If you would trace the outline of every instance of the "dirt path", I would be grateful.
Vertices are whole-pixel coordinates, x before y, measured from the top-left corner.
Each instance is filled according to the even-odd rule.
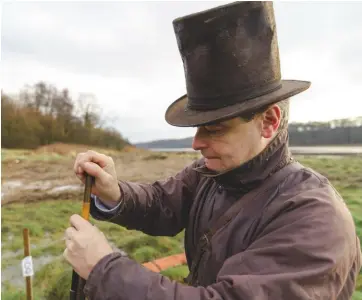
[[[17,156],[7,158],[2,161],[2,171],[1,202],[2,206],[15,202],[26,202],[56,199],[75,199],[82,196],[83,186],[75,176],[73,172],[73,166],[75,158],[75,152],[62,155],[58,155],[53,157],[48,153],[39,154],[35,152],[19,159]],[[119,152],[113,153],[112,158],[114,159],[119,179],[141,182],[151,182],[155,180],[166,178],[174,174],[193,161],[197,156],[191,153],[168,153],[170,154],[143,151],[125,153]]]

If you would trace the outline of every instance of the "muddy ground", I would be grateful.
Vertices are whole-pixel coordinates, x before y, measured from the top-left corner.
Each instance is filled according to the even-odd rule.
[[[64,151],[65,146],[58,146],[59,149],[52,147],[46,151],[34,151],[2,150],[1,191],[1,202],[2,206],[15,202],[27,202],[58,199],[73,199],[77,198],[81,199],[84,187],[74,174],[73,170],[73,166],[77,153],[87,150],[85,148],[77,149],[67,145],[68,151]],[[111,151],[98,149],[96,150],[109,155],[114,159],[119,180],[120,179],[141,182],[150,182],[170,176],[175,174],[198,157],[197,154],[177,152],[173,153],[164,153],[145,151],[135,151],[127,152]]]

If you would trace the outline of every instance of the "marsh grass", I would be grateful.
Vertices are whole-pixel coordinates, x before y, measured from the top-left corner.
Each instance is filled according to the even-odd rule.
[[[76,212],[80,212],[82,202],[69,200],[52,200],[32,203],[16,203],[7,205],[2,208],[2,272],[3,278],[2,299],[7,300],[24,299],[25,283],[21,285],[11,285],[11,278],[6,278],[8,268],[18,265],[20,271],[20,262],[23,256],[23,248],[22,231],[24,227],[29,228],[31,236],[31,255],[40,261],[44,257],[53,257],[52,261],[39,266],[33,279],[35,299],[64,300],[69,298],[69,291],[71,279],[71,267],[61,258],[65,245],[63,238],[64,231],[69,225],[69,217]],[[352,213],[358,234],[362,240],[362,167],[361,158],[357,157],[329,158],[307,157],[299,156],[298,160],[306,166],[310,167],[328,177],[345,200]],[[101,222],[91,219],[92,223],[99,227],[113,245],[127,252],[130,257],[141,263],[162,257],[183,252],[183,232],[175,237],[152,237],[133,230],[129,230],[113,224]],[[172,279],[181,281],[188,273],[187,266],[180,266],[163,271],[162,274]],[[2,159],[11,159],[28,156],[20,151],[10,152],[2,152]],[[362,276],[360,275],[356,291],[353,300],[362,300]]]

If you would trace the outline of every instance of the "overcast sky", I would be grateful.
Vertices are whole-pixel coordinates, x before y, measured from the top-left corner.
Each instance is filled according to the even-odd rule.
[[[11,1],[2,5],[1,44],[1,87],[5,93],[15,94],[26,84],[33,84],[41,80],[54,85],[59,89],[68,88],[75,99],[82,93],[93,94],[102,110],[102,115],[108,117],[113,126],[132,142],[136,142],[167,138],[180,138],[192,135],[195,129],[172,127],[165,122],[164,114],[169,104],[185,92],[184,74],[171,21],[180,16],[216,6],[228,2],[110,2],[106,3],[96,2],[19,2]],[[361,94],[362,72],[362,2],[344,2],[278,2],[274,5],[276,17],[281,59],[282,78],[312,81],[312,85],[309,90],[292,98],[291,111],[291,121],[327,120],[335,118],[362,116],[362,98]]]

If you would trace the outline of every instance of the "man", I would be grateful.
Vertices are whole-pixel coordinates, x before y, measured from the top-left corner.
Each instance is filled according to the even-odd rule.
[[[361,252],[352,217],[343,200],[326,178],[294,161],[288,148],[288,99],[310,87],[309,81],[281,80],[278,47],[272,2],[237,2],[180,18],[173,23],[185,71],[187,94],[171,104],[166,113],[166,121],[175,126],[191,126],[197,128],[192,147],[201,151],[203,158],[186,167],[175,176],[152,184],[142,184],[118,180],[112,158],[93,151],[78,154],[73,170],[84,183],[84,172],[96,177],[90,212],[94,218],[114,223],[152,235],[175,235],[185,229],[185,249],[190,273],[184,285],[145,269],[141,265],[119,253],[114,253],[104,236],[98,229],[77,215],[71,217],[72,226],[66,230],[67,244],[64,256],[80,275],[87,280],[85,293],[90,300],[107,299],[258,299],[351,299],[361,264]]]

